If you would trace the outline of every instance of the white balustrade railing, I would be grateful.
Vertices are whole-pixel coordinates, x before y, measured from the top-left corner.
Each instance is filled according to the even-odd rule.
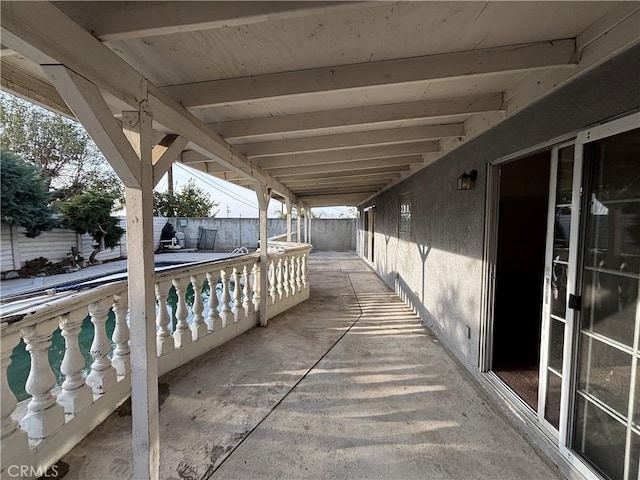
[[[9,467],[27,465],[29,472],[42,474],[71,449],[130,396],[129,325],[132,320],[128,313],[128,286],[126,281],[119,281],[80,292],[52,298],[47,302],[3,315],[0,334],[1,404],[0,475],[3,479]],[[191,264],[155,273],[158,372],[162,375],[184,364],[258,324],[260,300],[260,255],[255,253],[207,263]],[[270,318],[309,298],[306,264],[311,245],[270,241],[267,267],[267,317]],[[30,365],[25,391],[30,397],[18,403],[8,375],[14,350],[22,340],[27,347],[22,359]],[[49,356],[52,340],[57,337],[64,353],[56,361]],[[81,341],[83,326],[94,324],[90,347]],[[109,339],[108,332],[112,326],[114,331]],[[85,336],[91,332],[85,328]]]

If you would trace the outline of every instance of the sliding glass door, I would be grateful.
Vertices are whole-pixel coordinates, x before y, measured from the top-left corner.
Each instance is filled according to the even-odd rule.
[[[569,329],[567,320],[573,320],[573,312],[568,307],[570,286],[569,262],[572,257],[570,248],[571,228],[573,213],[572,209],[574,178],[574,157],[575,147],[572,143],[564,146],[554,148],[552,152],[546,257],[544,285],[542,339],[540,347],[540,379],[538,401],[538,416],[540,421],[553,435],[557,437],[561,420],[563,391],[563,381],[566,377],[564,361],[569,352],[565,355],[565,339],[568,335]]]
[[[640,112],[578,133],[575,140],[513,160],[500,161],[490,169],[489,207],[493,211],[488,228],[487,271],[488,299],[487,312],[489,336],[482,359],[484,367],[491,370],[506,395],[516,394],[522,401],[513,401],[528,414],[535,413],[539,423],[567,460],[588,477],[598,476],[610,480],[640,480]],[[518,310],[517,323],[509,314]],[[514,280],[513,272],[524,274]],[[532,346],[539,357],[529,353]]]
[[[638,305],[638,294],[640,275],[640,127],[637,123],[623,121],[586,132],[579,137],[576,147],[583,163],[581,229],[576,274],[579,286],[571,303],[579,318],[575,359],[575,376],[571,408],[570,448],[607,479],[638,480],[640,475],[640,382],[639,363],[640,309]]]

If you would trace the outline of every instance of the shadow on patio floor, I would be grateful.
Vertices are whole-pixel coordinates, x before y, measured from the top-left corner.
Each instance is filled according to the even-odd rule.
[[[317,478],[540,479],[561,478],[536,452],[491,406],[466,372],[452,360],[413,313],[352,253],[315,253],[310,258],[311,299],[271,320],[267,328],[256,328],[160,379],[165,397],[160,411],[161,479],[298,479]],[[62,460],[71,466],[66,479],[128,479],[132,478],[131,417],[123,410],[114,414]]]

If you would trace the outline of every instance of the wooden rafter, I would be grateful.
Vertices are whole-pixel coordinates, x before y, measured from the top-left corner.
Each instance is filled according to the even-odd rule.
[[[558,39],[552,41],[435,55],[388,60],[358,64],[334,66],[248,77],[218,80],[164,87],[166,92],[186,107],[205,107],[306,94],[392,85],[431,80],[446,80],[454,78],[563,66],[570,67],[577,61],[575,39]]]
[[[504,109],[502,92],[489,94],[405,103],[369,106],[281,116],[231,121],[212,124],[209,126],[226,139],[257,137],[274,133],[301,132],[339,127],[403,121],[413,119],[439,119],[441,123],[446,123],[447,117],[495,111]]]
[[[135,1],[124,3],[115,8],[107,2],[101,2],[94,6],[71,1],[56,3],[71,18],[102,41],[113,41],[172,34],[241,26],[271,21],[301,18],[309,16],[383,5],[387,2],[380,2],[376,5],[366,2],[332,2],[328,1],[306,2],[297,1],[243,2],[202,2],[198,1],[158,2]]]
[[[357,147],[393,145],[452,137],[459,137],[464,136],[464,126],[461,122],[441,125],[433,125],[399,128],[352,133],[290,139],[277,141],[259,142],[236,145],[236,147],[251,159],[287,154],[326,151]]]

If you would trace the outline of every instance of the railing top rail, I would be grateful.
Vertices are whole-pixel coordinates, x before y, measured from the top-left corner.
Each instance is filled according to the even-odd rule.
[[[290,253],[308,251],[312,250],[312,245],[307,243],[285,242],[269,242],[268,245],[270,247],[275,247],[280,248],[284,251],[280,252],[268,252],[272,255],[280,255]]]
[[[11,308],[10,304],[3,307],[0,311],[1,334],[10,333],[34,325],[45,317],[50,318],[66,314],[107,297],[121,294],[127,290],[127,280],[125,279],[95,286],[85,285],[79,285],[80,290],[71,293],[67,292],[39,300],[37,304],[22,304],[16,308]],[[249,254],[225,259],[187,264],[178,268],[168,267],[156,273],[154,281],[158,282],[174,278],[200,274],[214,270],[252,263],[259,261],[259,254]]]
[[[104,298],[121,294],[127,290],[127,280],[123,279],[91,287],[87,285],[80,285],[79,288],[85,288],[72,293],[67,292],[47,298],[40,298],[37,304],[22,304],[12,308],[10,304],[0,310],[0,334],[8,334],[33,325],[45,318],[50,318],[66,314],[100,300]],[[166,282],[172,279],[195,275],[199,275],[232,267],[244,267],[260,261],[260,254],[256,252],[218,260],[191,263],[178,267],[168,267],[155,273],[155,283]],[[303,244],[292,242],[269,242],[269,244],[281,248],[283,252],[270,252],[270,256],[277,256],[299,252],[308,251],[312,248],[310,244]]]
[[[286,233],[278,235],[277,235],[270,237],[267,239],[268,243],[274,242],[276,241],[280,241],[280,239],[286,239],[288,234]]]
[[[47,301],[35,306],[26,307],[3,316],[0,318],[1,326],[1,333],[6,334],[11,333],[17,330],[31,326],[41,321],[44,317],[51,318],[66,314],[107,297],[121,294],[127,290],[127,280],[121,280],[94,288],[75,292],[75,293],[52,297],[50,301]]]
[[[259,253],[251,253],[213,261],[190,263],[177,268],[173,268],[163,271],[157,272],[155,278],[157,282],[166,281],[179,276],[186,275],[197,275],[212,271],[220,270],[235,266],[242,266],[254,263],[260,259]]]

